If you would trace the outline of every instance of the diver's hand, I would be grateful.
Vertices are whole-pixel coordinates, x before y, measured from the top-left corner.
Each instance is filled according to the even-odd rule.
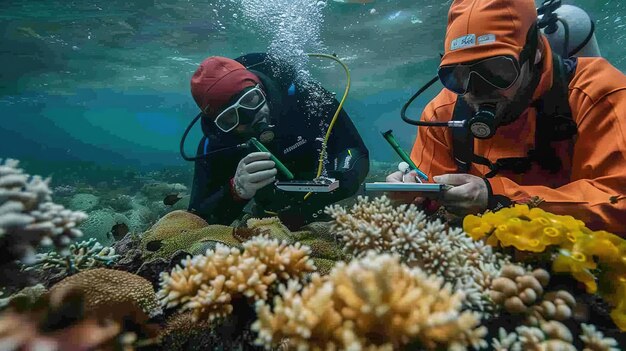
[[[424,199],[420,197],[416,197],[415,193],[411,192],[388,192],[387,196],[394,202],[405,204],[416,203],[421,203]],[[396,171],[386,177],[386,182],[393,183],[417,183],[416,177],[417,173],[414,171],[408,172]]]
[[[275,181],[275,177],[277,173],[275,166],[275,162],[270,160],[270,154],[265,152],[255,152],[249,154],[239,162],[234,178],[234,191],[240,198],[248,200],[254,197],[257,191],[262,188]]]
[[[457,215],[463,215],[479,213],[487,209],[488,205],[488,189],[483,178],[468,174],[445,174],[433,177],[433,180],[437,183],[451,185],[454,187],[448,190],[443,193],[442,201],[447,211]]]

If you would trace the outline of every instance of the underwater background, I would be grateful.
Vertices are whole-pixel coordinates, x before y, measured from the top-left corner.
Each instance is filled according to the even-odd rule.
[[[626,240],[605,231],[593,231],[571,216],[551,214],[539,208],[541,198],[478,216],[448,217],[443,207],[431,212],[393,204],[390,198],[351,197],[324,209],[333,221],[317,221],[292,231],[277,217],[243,219],[228,225],[211,224],[187,210],[194,165],[182,159],[178,147],[184,131],[199,111],[190,93],[190,78],[202,60],[214,55],[234,58],[251,52],[268,52],[294,64],[300,79],[315,79],[340,99],[346,84],[345,71],[334,61],[307,57],[306,53],[334,54],[351,68],[351,91],[344,106],[369,148],[371,165],[367,181],[382,181],[401,161],[380,134],[390,128],[405,151],[411,150],[417,130],[401,121],[400,111],[405,102],[437,73],[451,0],[188,0],[26,1],[0,0],[0,351],[34,349],[74,351],[83,350],[284,350],[291,349],[410,350],[551,350],[618,351],[626,349]],[[622,0],[565,0],[586,10],[595,21],[596,35],[603,57],[626,73],[626,3]],[[414,119],[442,87],[438,83],[414,102],[407,114]],[[183,147],[188,155],[194,154],[202,133],[196,124]],[[625,198],[611,195],[612,205]]]
[[[351,69],[352,85],[345,108],[365,140],[373,160],[397,162],[397,157],[380,136],[381,131],[392,129],[402,146],[410,150],[416,134],[415,126],[406,126],[399,117],[400,108],[414,92],[436,74],[450,1],[379,0],[363,4],[331,1],[246,0],[190,1],[185,0],[151,1],[25,1],[5,0],[0,3],[0,112],[0,156],[18,158],[32,173],[53,174],[53,184],[63,184],[81,178],[98,182],[128,172],[174,169],[189,183],[193,165],[184,161],[178,151],[181,134],[198,111],[190,94],[189,81],[198,64],[211,54],[235,58],[245,53],[270,51],[289,56],[340,97],[345,85],[345,75],[340,66],[330,60],[306,59],[302,52],[336,53]],[[582,7],[596,20],[596,36],[603,56],[622,71],[626,71],[626,60],[623,49],[626,42],[626,3],[618,0],[574,0],[563,2]],[[442,87],[436,84],[414,103],[409,112],[413,117],[419,115],[423,107]],[[193,153],[200,137],[197,124],[186,143],[187,154]],[[303,8],[300,3],[312,3],[311,8]]]

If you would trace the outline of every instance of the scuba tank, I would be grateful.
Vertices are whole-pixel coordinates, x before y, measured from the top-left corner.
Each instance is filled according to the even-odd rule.
[[[541,7],[537,9],[539,16],[539,25],[542,29],[542,33],[547,37],[553,51],[563,58],[574,57],[600,57],[601,55],[597,40],[595,34],[595,27],[594,22],[589,15],[581,8],[571,5],[563,5],[561,0],[546,0]]]

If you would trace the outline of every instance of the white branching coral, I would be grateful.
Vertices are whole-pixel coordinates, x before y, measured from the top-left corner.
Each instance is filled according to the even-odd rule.
[[[488,313],[492,308],[488,295],[492,280],[498,277],[500,268],[510,260],[493,252],[491,247],[471,238],[460,228],[450,228],[439,220],[427,222],[425,213],[413,205],[393,207],[389,199],[384,196],[370,201],[367,197],[359,197],[356,204],[349,211],[338,205],[328,206],[325,211],[334,218],[332,231],[343,241],[346,252],[360,258],[368,249],[381,253],[397,253],[411,267],[416,266],[431,274],[436,274],[453,284],[454,288],[463,290],[466,295],[465,306]]]
[[[88,217],[85,213],[72,211],[51,201],[51,191],[48,187],[49,178],[44,180],[39,176],[30,176],[18,168],[19,161],[11,159],[4,161],[0,160],[0,245],[4,253],[0,261],[19,259],[26,263],[32,263],[35,257],[35,249],[38,245],[47,246],[55,246],[61,249],[65,249],[73,239],[82,236],[82,232],[75,227]]]
[[[457,350],[464,350],[471,346],[475,348],[485,347],[487,343],[483,339],[487,331],[485,327],[479,327],[481,315],[470,311],[460,312],[464,294],[458,291],[453,293],[449,285],[443,285],[443,279],[433,276],[427,276],[420,268],[411,268],[401,263],[397,255],[379,254],[370,250],[366,255],[347,264],[342,262],[338,263],[328,276],[313,275],[311,282],[299,293],[300,285],[292,280],[279,288],[280,296],[275,297],[273,312],[266,301],[257,302],[258,319],[251,328],[259,333],[256,343],[270,349],[281,343],[287,343],[289,349],[308,350],[393,350],[416,342],[425,349],[433,350],[445,347]]]
[[[36,255],[36,262],[26,270],[37,268],[45,270],[54,269],[62,271],[66,274],[71,275],[83,270],[101,267],[107,267],[113,264],[120,256],[115,253],[115,249],[111,247],[104,247],[94,238],[90,238],[89,240],[70,245],[67,254],[62,254],[55,251]]]
[[[270,286],[278,280],[302,279],[306,273],[314,272],[316,268],[309,256],[310,252],[309,247],[298,245],[288,245],[275,239],[271,240],[264,236],[258,236],[245,243],[243,252],[236,248],[230,248],[221,244],[216,245],[215,250],[207,250],[206,255],[199,255],[185,259],[169,273],[165,272],[161,273],[158,296],[162,305],[168,308],[179,306],[183,310],[192,310],[194,320],[205,319],[211,320],[231,314],[233,307],[230,302],[238,297],[244,297],[253,301],[267,299]]]

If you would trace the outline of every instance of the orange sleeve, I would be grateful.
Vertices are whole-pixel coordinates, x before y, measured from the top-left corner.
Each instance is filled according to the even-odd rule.
[[[567,214],[583,221],[593,230],[605,230],[626,237],[626,90],[619,90],[605,96],[598,101],[594,101],[579,89],[575,89],[571,92],[570,99],[573,114],[578,117],[578,133],[572,161],[572,182],[555,189],[544,186],[520,186],[506,177],[496,177],[489,179],[493,194],[503,195],[515,202],[530,196],[540,196],[545,202],[539,206],[544,210],[557,214]]]
[[[417,131],[417,135],[410,156],[420,170],[424,172],[429,178],[430,182],[434,176],[449,173],[456,173],[457,168],[454,162],[451,141],[451,137],[448,128],[444,127],[429,127],[419,126]],[[454,106],[454,102],[441,102],[446,98],[443,92],[428,104],[425,108],[421,116],[421,121],[450,121]]]

